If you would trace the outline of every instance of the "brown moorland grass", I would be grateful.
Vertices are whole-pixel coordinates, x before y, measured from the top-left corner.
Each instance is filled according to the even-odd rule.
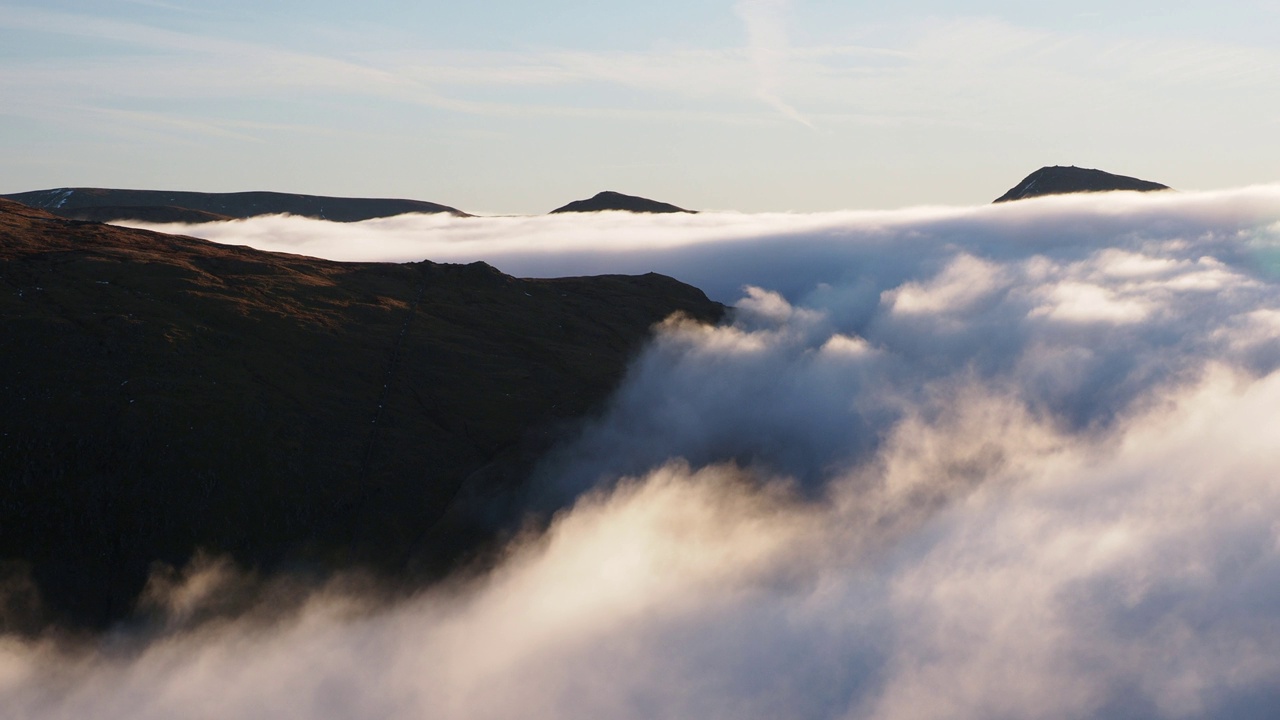
[[[473,497],[516,489],[536,459],[605,401],[654,324],[676,312],[715,322],[725,309],[694,288],[656,274],[539,280],[512,278],[487,265],[340,263],[74,220],[0,200],[0,561],[29,570],[44,597],[50,617],[98,625],[128,616],[154,562],[182,566],[198,549],[231,555],[244,566],[263,569],[368,567],[386,573],[436,575],[491,539],[493,527],[453,503],[465,484]]]

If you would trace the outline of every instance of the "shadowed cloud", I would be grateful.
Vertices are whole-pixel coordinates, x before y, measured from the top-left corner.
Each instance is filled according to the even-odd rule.
[[[516,274],[660,271],[703,286],[717,300],[736,300],[732,318],[716,327],[669,319],[599,419],[540,467],[528,499],[550,517],[514,542],[494,571],[393,602],[341,583],[301,593],[294,610],[182,625],[137,640],[124,630],[83,647],[9,638],[0,643],[0,699],[16,718],[278,717],[639,718],[1266,717],[1280,695],[1280,495],[1274,427],[1280,396],[1279,188],[1265,187],[1210,194],[1070,196],[979,208],[930,208],[878,213],[480,218],[406,217],[342,226],[282,217],[199,227],[206,237],[294,251],[440,260],[484,258]],[[156,605],[184,618],[232,574],[215,563],[156,586]]]

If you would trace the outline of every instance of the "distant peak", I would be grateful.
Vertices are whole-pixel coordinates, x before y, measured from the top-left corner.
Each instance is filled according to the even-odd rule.
[[[999,203],[1047,195],[1066,194],[1086,192],[1129,191],[1145,192],[1171,189],[1166,185],[1127,176],[1118,175],[1095,169],[1081,168],[1074,166],[1047,166],[1039,169],[1029,175],[994,202]]]
[[[614,191],[602,191],[588,199],[575,201],[554,210],[550,213],[621,211],[637,213],[690,213],[694,212],[674,205],[641,197],[628,195]]]

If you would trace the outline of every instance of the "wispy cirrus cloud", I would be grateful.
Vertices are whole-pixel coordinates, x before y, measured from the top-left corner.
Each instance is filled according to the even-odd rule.
[[[744,23],[748,41],[748,49],[757,77],[757,93],[760,98],[786,116],[800,123],[811,126],[812,122],[781,98],[790,54],[785,15],[790,0],[738,0],[734,9]]]
[[[153,185],[149,177],[185,177],[184,186],[211,189],[266,186],[325,194],[394,194],[439,199],[464,208],[533,211],[602,187],[675,198],[693,206],[762,210],[900,206],[917,202],[973,202],[998,192],[1038,164],[1081,164],[1151,178],[1182,189],[1273,181],[1270,142],[1280,112],[1280,54],[1242,34],[1216,38],[1107,29],[1038,27],[993,17],[893,15],[866,26],[856,11],[774,3],[724,4],[716,31],[667,39],[658,34],[620,44],[575,42],[561,32],[553,43],[430,42],[416,34],[429,24],[425,9],[403,27],[380,26],[377,12],[354,23],[319,9],[295,17],[238,7],[201,22],[164,10],[59,12],[20,1],[0,12],[0,31],[14,42],[0,57],[1,143],[24,158],[3,179],[11,190],[62,184]],[[296,133],[254,129],[255,125],[300,127]],[[169,162],[179,144],[186,160],[180,170]],[[805,133],[794,113],[820,129]]]
[[[747,31],[747,47],[677,49],[642,52],[589,52],[555,48],[522,52],[434,51],[394,47],[379,51],[300,50],[101,17],[20,6],[5,11],[0,29],[119,43],[121,51],[91,58],[7,59],[0,63],[0,86],[11,99],[7,110],[12,113],[38,101],[83,104],[154,98],[240,99],[286,92],[335,97],[347,95],[480,115],[603,113],[664,114],[683,112],[730,120],[760,113],[752,108],[761,101],[786,117],[809,125],[809,117],[876,123],[910,122],[914,118],[932,123],[984,125],[1021,122],[1046,113],[1070,120],[1090,98],[1107,104],[1162,88],[1208,84],[1257,90],[1280,83],[1280,59],[1272,49],[1171,41],[1126,41],[1027,29],[999,21],[961,18],[926,21],[901,29],[893,46],[792,47],[786,33],[788,3],[784,0],[743,0],[734,7]],[[650,94],[648,107],[611,107],[608,98],[581,91],[569,97],[508,98],[492,92],[504,88],[591,88],[635,88]]]

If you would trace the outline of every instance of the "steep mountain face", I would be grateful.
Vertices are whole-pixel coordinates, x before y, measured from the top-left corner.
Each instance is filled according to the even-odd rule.
[[[63,217],[95,221],[134,220],[153,222],[205,222],[273,214],[289,214],[341,222],[353,222],[408,213],[447,213],[466,216],[460,210],[434,203],[404,199],[346,198],[265,192],[211,193],[91,188],[62,188],[27,192],[0,196]]]
[[[603,191],[588,199],[575,201],[551,211],[551,213],[615,211],[623,211],[639,213],[691,213],[695,212],[666,203],[610,191]]]
[[[494,509],[514,497],[533,462],[606,399],[653,324],[678,311],[712,322],[725,310],[694,288],[659,275],[522,280],[485,265],[338,263],[56,217],[15,203],[0,203],[0,566],[28,568],[55,617],[98,625],[127,616],[154,562],[182,565],[197,548],[230,555],[251,568],[363,566],[425,577],[449,567],[493,535]]]
[[[1171,189],[1162,184],[1121,175],[1117,175],[1094,169],[1079,168],[1074,166],[1041,167],[993,202],[998,203],[1046,195],[1125,190],[1146,192]]]

